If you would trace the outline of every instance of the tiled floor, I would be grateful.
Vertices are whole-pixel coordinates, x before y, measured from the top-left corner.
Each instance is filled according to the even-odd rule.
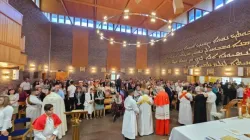
[[[111,114],[106,114],[108,115],[103,118],[99,119],[88,120],[84,120],[81,122],[80,129],[80,140],[123,140],[123,136],[121,135],[122,123],[122,117],[121,117],[114,123],[112,122],[112,118]],[[136,140],[168,140],[168,137],[166,136],[160,136],[156,135],[152,134],[154,135],[139,137],[137,137]],[[179,126],[178,121],[178,111],[174,110],[175,111],[171,111],[171,121],[170,125],[171,129],[174,127]],[[68,121],[68,131],[66,135],[66,136],[63,137],[62,140],[71,140],[72,138],[72,134],[70,121]],[[231,116],[236,116],[237,114],[237,110],[238,109],[234,108],[231,111]]]

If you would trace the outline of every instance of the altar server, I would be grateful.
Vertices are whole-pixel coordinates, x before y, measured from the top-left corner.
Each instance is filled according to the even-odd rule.
[[[34,140],[55,140],[59,133],[59,126],[60,126],[62,122],[60,118],[55,114],[53,112],[53,105],[51,104],[46,104],[44,107],[44,109],[45,113],[36,119],[33,123],[34,136]]]
[[[169,99],[168,95],[163,88],[159,87],[157,89],[157,94],[154,100],[154,103],[156,107],[155,115],[156,119],[156,134],[159,135],[169,135],[170,131],[169,122],[170,117],[169,106]]]
[[[135,138],[137,135],[137,124],[136,115],[139,114],[139,109],[137,105],[135,100],[133,98],[134,92],[133,90],[129,90],[128,93],[129,94],[127,98],[125,100],[124,105],[125,109],[125,113],[123,119],[122,132],[123,136],[124,134],[125,140],[135,140]]]
[[[139,97],[138,102],[140,112],[139,116],[138,125],[138,131],[140,135],[140,136],[149,135],[153,133],[153,124],[152,111],[151,107],[153,103],[153,101],[151,97],[149,95],[149,90],[145,90],[143,91],[144,95]]]
[[[66,133],[67,129],[67,124],[66,115],[64,114],[65,110],[65,106],[64,101],[59,94],[55,93],[56,92],[52,92],[44,98],[43,103],[43,107],[44,109],[47,104],[52,104],[53,106],[53,113],[60,117],[60,118],[62,121],[62,126],[61,124],[58,128],[58,135],[57,135],[60,140]],[[45,109],[44,111],[43,109],[41,114],[44,114],[44,112],[46,113]],[[52,89],[55,90],[57,89]]]
[[[188,87],[186,86],[184,86],[183,89],[183,91],[178,94],[178,99],[180,100],[179,117],[178,122],[183,125],[185,125],[192,124],[193,122],[192,110],[190,102],[193,100],[192,95],[193,94],[191,94],[187,91]]]
[[[42,101],[38,99],[37,95],[40,94],[36,91],[33,91],[30,96],[26,99],[26,116],[27,118],[31,118],[31,122],[32,122],[41,115],[41,113]]]
[[[212,91],[212,87],[210,86],[208,86],[207,91],[208,89],[207,93],[208,99],[207,97],[207,102],[206,106],[207,110],[207,120],[209,121],[213,120],[213,118],[211,114],[213,112],[217,112],[216,105],[216,101],[217,97],[215,93]]]

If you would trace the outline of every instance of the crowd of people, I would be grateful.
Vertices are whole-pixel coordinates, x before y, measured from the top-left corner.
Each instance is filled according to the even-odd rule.
[[[219,80],[213,83],[191,83],[179,80],[175,82],[171,81],[158,80],[150,78],[146,80],[131,79],[123,80],[119,77],[116,81],[112,81],[109,79],[86,79],[82,81],[77,81],[69,80],[63,81],[46,79],[45,81],[41,79],[31,84],[29,78],[26,78],[21,84],[16,87],[8,87],[0,94],[0,125],[1,135],[6,135],[10,133],[10,129],[12,126],[10,122],[15,119],[19,110],[24,109],[19,106],[19,102],[26,102],[26,114],[34,121],[40,116],[44,99],[52,92],[57,94],[64,102],[66,111],[70,111],[76,109],[81,109],[89,112],[85,119],[91,119],[94,117],[93,113],[96,112],[96,118],[102,118],[104,115],[104,101],[106,97],[112,97],[112,108],[113,122],[122,114],[124,114],[123,121],[123,126],[122,133],[126,139],[134,139],[138,132],[140,136],[153,134],[153,121],[152,112],[155,112],[156,126],[156,134],[163,135],[168,135],[170,130],[169,129],[170,110],[175,109],[179,110],[178,122],[182,125],[186,125],[194,123],[199,123],[213,120],[212,113],[217,111],[218,106],[225,105],[230,101],[234,99],[242,99],[246,87],[243,83],[239,84],[235,82],[227,82],[223,83]],[[48,112],[52,107],[50,106],[43,109]],[[138,129],[135,127],[138,123]]]

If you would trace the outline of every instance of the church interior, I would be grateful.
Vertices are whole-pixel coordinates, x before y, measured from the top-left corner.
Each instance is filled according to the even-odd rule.
[[[250,75],[250,0],[245,0],[0,0],[0,140],[30,139],[43,140],[181,140],[250,140]]]

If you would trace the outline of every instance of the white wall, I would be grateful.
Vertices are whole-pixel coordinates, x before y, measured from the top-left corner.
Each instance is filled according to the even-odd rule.
[[[213,9],[213,0],[203,0],[203,1],[196,5],[194,7],[208,11],[210,11],[210,13]]]

